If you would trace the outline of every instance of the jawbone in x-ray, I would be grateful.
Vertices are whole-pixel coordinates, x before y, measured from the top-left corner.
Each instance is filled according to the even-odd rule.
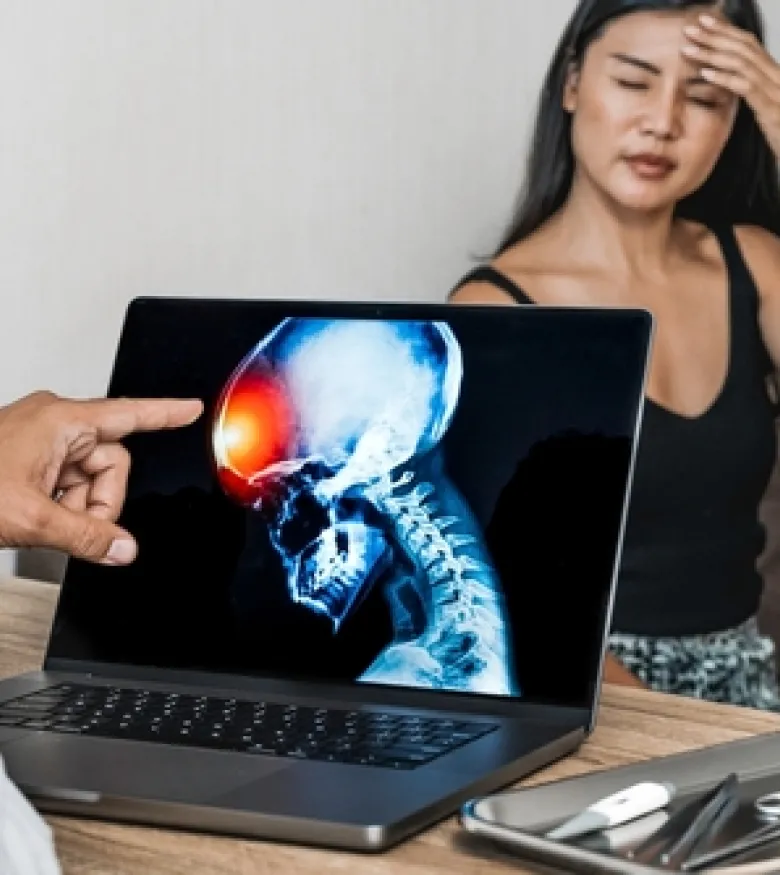
[[[501,586],[467,502],[446,476],[442,442],[459,402],[463,372],[462,352],[456,338],[446,323],[293,318],[283,321],[252,349],[230,376],[218,403],[213,429],[213,454],[223,490],[233,499],[262,515],[285,575],[289,600],[327,618],[334,636],[350,621],[358,622],[358,608],[373,588],[381,587],[392,619],[393,639],[356,680],[371,683],[517,696],[521,694],[512,669],[511,634]]]

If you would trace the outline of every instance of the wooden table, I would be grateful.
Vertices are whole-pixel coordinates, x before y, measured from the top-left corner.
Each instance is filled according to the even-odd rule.
[[[101,823],[62,817],[50,817],[65,875],[235,875],[322,875],[329,872],[356,875],[496,875],[528,871],[513,858],[499,854],[478,856],[456,845],[457,825],[453,819],[383,855],[369,856]],[[529,784],[638,761],[654,755],[665,755],[780,729],[780,716],[606,685],[597,730],[580,752],[526,780]],[[55,585],[15,579],[0,581],[0,675],[7,676],[40,667],[58,591]]]

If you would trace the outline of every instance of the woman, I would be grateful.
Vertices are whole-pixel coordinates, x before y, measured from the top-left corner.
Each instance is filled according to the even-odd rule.
[[[776,157],[780,152],[780,69],[764,50],[760,16],[754,0],[725,0],[712,4],[682,0],[580,0],[553,58],[540,102],[525,189],[514,221],[492,260],[463,279],[450,296],[454,303],[643,306],[656,316],[656,333],[605,678],[708,699],[780,711],[773,643],[759,632],[755,619],[762,589],[756,563],[765,536],[756,516],[775,458],[775,411],[770,378],[780,357],[780,202]]]

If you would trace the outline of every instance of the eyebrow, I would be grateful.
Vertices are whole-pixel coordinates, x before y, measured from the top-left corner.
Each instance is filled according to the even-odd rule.
[[[655,75],[661,75],[662,71],[658,66],[640,58],[622,53],[614,53],[610,56],[619,61],[633,66]],[[712,84],[700,76],[693,76],[686,80],[687,84],[697,85],[698,84]]]
[[[610,57],[622,62],[639,68],[656,75],[660,75],[662,71],[659,67],[649,62],[636,57],[620,53],[613,53]]]

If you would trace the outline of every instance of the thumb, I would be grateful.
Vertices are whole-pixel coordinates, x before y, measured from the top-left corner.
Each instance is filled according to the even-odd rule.
[[[127,565],[135,559],[137,552],[137,545],[134,539],[128,532],[108,521],[94,517],[85,512],[73,511],[50,500],[42,499],[43,505],[36,516],[38,527],[36,540],[39,545],[59,550],[76,558],[108,565]]]

